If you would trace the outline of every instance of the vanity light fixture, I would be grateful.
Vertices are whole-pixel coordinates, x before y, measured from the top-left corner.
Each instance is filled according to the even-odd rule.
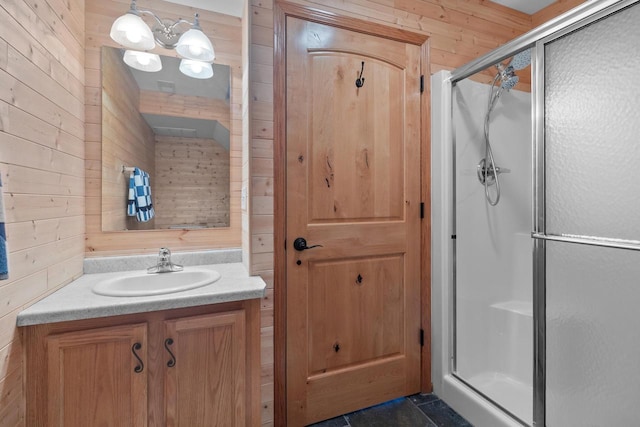
[[[154,49],[156,43],[160,46],[167,49],[175,49],[178,55],[184,60],[190,60],[185,65],[181,63],[180,70],[186,75],[197,78],[210,78],[213,74],[211,63],[215,58],[215,53],[211,42],[201,29],[197,12],[193,23],[181,18],[176,20],[159,18],[153,11],[137,9],[136,0],[132,0],[129,11],[115,20],[110,31],[110,35],[113,40],[125,47],[139,51],[144,51]],[[156,66],[155,59],[141,55],[137,56],[128,50],[125,54],[125,62],[134,68],[145,71],[159,71],[154,69],[147,69],[146,65],[141,65],[140,59],[144,62],[148,60]],[[151,29],[143,20],[140,15],[151,15],[156,21]],[[180,24],[187,24],[192,27],[185,32],[181,31]],[[131,62],[127,62],[127,53]]]

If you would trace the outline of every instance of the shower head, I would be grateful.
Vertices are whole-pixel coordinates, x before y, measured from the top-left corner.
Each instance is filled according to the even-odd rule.
[[[521,52],[513,56],[513,57],[509,64],[510,67],[513,67],[514,70],[520,70],[526,68],[531,62],[531,48]]]
[[[506,67],[500,65],[498,66],[499,72],[495,79],[499,78],[500,82],[500,88],[505,90],[509,90],[516,86],[519,81],[519,77],[515,73],[514,67],[510,65]]]
[[[502,89],[509,90],[516,86],[516,85],[519,81],[519,77],[514,74],[510,74],[507,78],[502,80],[501,87]]]

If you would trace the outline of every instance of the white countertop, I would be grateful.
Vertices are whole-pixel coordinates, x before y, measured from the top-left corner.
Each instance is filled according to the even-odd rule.
[[[191,290],[153,296],[129,297],[113,297],[94,294],[91,289],[98,281],[122,275],[122,272],[116,272],[92,274],[85,274],[59,290],[19,313],[17,317],[17,326],[23,326],[102,317],[189,307],[251,299],[264,297],[266,285],[260,276],[249,276],[242,263],[224,263],[220,264],[199,265],[198,268],[213,269],[221,273],[221,278],[212,284]]]

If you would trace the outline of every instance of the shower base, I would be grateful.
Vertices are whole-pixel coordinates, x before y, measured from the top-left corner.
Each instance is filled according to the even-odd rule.
[[[488,397],[502,406],[518,418],[529,425],[532,425],[533,409],[533,388],[531,384],[527,384],[504,374],[496,372],[485,372],[476,375],[468,379],[469,384]]]

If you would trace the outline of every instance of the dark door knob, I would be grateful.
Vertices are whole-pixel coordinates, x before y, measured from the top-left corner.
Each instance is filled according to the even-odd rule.
[[[307,246],[307,240],[301,237],[299,237],[294,240],[293,245],[293,246],[296,251],[303,251],[309,249],[311,249],[317,247],[322,247],[322,245],[319,245]]]

